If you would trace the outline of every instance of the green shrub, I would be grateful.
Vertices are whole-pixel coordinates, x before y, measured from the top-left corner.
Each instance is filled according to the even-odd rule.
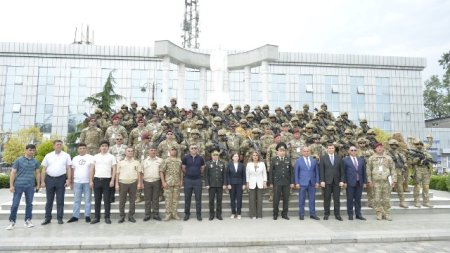
[[[8,188],[10,187],[9,183],[10,179],[9,175],[4,174],[0,174],[0,188]]]
[[[447,185],[446,180],[447,182],[447,177],[443,176],[440,176],[436,186],[436,190],[445,191],[447,191]]]
[[[430,183],[429,185],[430,189],[436,189],[440,176],[432,175],[430,179]]]
[[[446,178],[447,190],[448,191],[450,191],[450,176],[449,174]]]

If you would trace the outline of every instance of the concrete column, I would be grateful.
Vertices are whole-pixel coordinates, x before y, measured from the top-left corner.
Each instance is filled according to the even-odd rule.
[[[261,77],[262,93],[262,104],[269,104],[269,82],[268,63],[267,61],[262,61],[261,64],[261,69],[260,73]]]
[[[180,108],[183,107],[189,107],[187,106],[186,106],[185,102],[190,103],[193,101],[185,101],[185,72],[186,72],[184,63],[182,63],[178,65],[178,76],[177,95],[177,103]]]
[[[247,67],[244,67],[244,104],[251,104],[251,98],[252,100],[251,93],[251,69],[249,66],[245,66]]]
[[[161,105],[157,105],[160,107],[162,107],[164,105],[169,105],[169,91],[170,71],[170,58],[167,56],[166,55],[163,59],[162,64],[162,72],[163,70],[162,76],[163,74],[162,81],[162,98]]]
[[[206,68],[202,67],[201,69],[200,67],[200,84],[199,82],[200,95],[199,108],[203,107],[207,102],[207,72]]]

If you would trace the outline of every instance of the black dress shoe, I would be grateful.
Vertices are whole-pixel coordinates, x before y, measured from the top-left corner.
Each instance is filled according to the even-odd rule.
[[[119,224],[124,222],[125,221],[124,217],[121,217],[118,221]],[[105,219],[105,221],[106,221],[106,220]]]
[[[278,216],[279,215],[273,215],[273,220],[277,220]]]
[[[300,216],[299,217],[300,220],[304,220],[304,216],[302,215]]]
[[[62,219],[58,219],[58,224],[61,224],[59,225],[63,224],[64,224],[64,223]]]
[[[221,215],[217,215],[217,219],[219,220],[223,220],[222,216]]]
[[[286,215],[282,215],[283,220],[284,219],[289,220],[291,219]]]
[[[157,214],[158,215],[154,215],[153,218],[155,220],[161,221],[161,219],[159,215]]]
[[[46,225],[51,223],[51,220],[50,219],[46,219],[40,224],[42,225]]]
[[[190,216],[191,215],[185,215],[183,219],[185,221],[189,220]]]
[[[329,218],[328,214],[327,216],[326,214],[323,219],[326,220],[330,219]]]
[[[320,218],[314,215],[311,215],[310,218],[316,220],[320,220]]]
[[[111,224],[111,222],[110,218],[105,218],[105,223],[107,224]]]
[[[88,215],[86,218],[85,216],[85,221],[86,223],[90,223],[91,221],[91,219]]]
[[[72,217],[67,221],[68,223],[77,222],[79,219],[75,217]]]
[[[90,223],[90,224],[94,224],[99,223],[100,220],[98,218],[94,218]]]
[[[143,220],[145,222],[150,220],[151,218],[151,216],[145,216]]]
[[[202,217],[201,216],[197,216],[197,219],[198,221],[202,221]]]
[[[343,221],[342,217],[339,215],[337,215],[335,216],[336,220]]]
[[[362,216],[357,216],[356,219],[362,220],[366,220],[367,219]]]
[[[212,216],[209,216],[209,219],[210,221],[214,219],[214,216],[210,215]]]
[[[353,220],[353,216],[349,216],[348,220],[349,218],[349,220]]]
[[[136,219],[135,221],[134,217],[129,217],[128,220],[129,222],[136,223]]]

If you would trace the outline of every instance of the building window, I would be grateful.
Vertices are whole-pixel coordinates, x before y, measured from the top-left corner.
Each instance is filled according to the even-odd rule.
[[[271,89],[270,93],[272,105],[274,108],[279,107],[284,108],[284,107],[286,103],[286,96],[287,98],[286,91],[286,75],[284,74],[272,74],[271,77],[272,77],[271,84]]]
[[[149,74],[150,74],[148,70],[139,70],[133,69],[135,70],[131,70],[131,84],[130,101],[136,101],[139,107],[148,107],[149,102],[151,99],[152,89],[152,85],[157,84],[157,82],[151,82]]]
[[[200,90],[199,86],[200,74],[199,70],[191,69],[186,69],[185,80],[185,91],[184,89],[185,95],[185,103],[186,107],[189,107],[193,101],[199,102],[200,98]]]
[[[90,105],[84,101],[85,97],[90,96],[87,91],[88,81],[90,77],[90,73],[89,69],[85,68],[71,68],[70,78],[70,82],[68,115],[68,132],[71,133],[76,131],[77,124],[81,123],[85,118],[84,114],[86,113],[89,114]],[[50,105],[46,105],[44,109],[45,111],[50,112],[50,110],[53,110],[53,105],[50,109]]]
[[[387,131],[391,131],[391,114],[390,105],[389,78],[385,77],[377,77],[375,82],[376,86],[376,94],[377,118],[377,124],[382,130]]]
[[[231,100],[231,101],[233,105],[237,105],[244,102],[245,101],[244,86],[244,72],[240,71],[233,71],[229,73],[230,92]]]
[[[362,76],[351,76],[350,78],[351,94],[350,92],[351,101],[351,105],[352,111],[353,112],[349,113],[349,118],[355,122],[365,118],[360,115],[364,115],[365,109],[365,98],[364,81],[364,77]]]
[[[261,105],[262,103],[262,87],[260,77],[261,76],[257,73],[252,73],[251,76],[251,109],[257,105]]]
[[[339,115],[340,111],[340,93],[338,80],[338,76],[326,75],[325,77],[324,75],[325,95],[325,100],[328,107],[328,110],[332,112],[335,115]]]
[[[303,104],[307,104],[312,105],[313,103],[313,94],[312,75],[295,75],[294,77],[292,89],[293,97],[293,101],[291,101],[291,106],[293,106],[293,108],[302,108]]]
[[[55,68],[40,67],[38,74],[38,92],[36,108],[36,118],[35,122],[36,126],[40,128],[42,133],[50,134],[52,129],[52,122],[54,98],[55,72]]]
[[[22,94],[23,82],[23,67],[8,66],[7,69],[6,81],[4,101],[3,122],[3,127],[2,127],[4,131],[10,131],[14,132],[19,130],[20,124],[18,124],[21,113]]]

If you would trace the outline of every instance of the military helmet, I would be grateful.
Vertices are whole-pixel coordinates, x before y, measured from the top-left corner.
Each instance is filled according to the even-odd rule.
[[[203,110],[207,109],[205,110],[209,110],[209,107],[206,105],[205,104],[202,108]]]
[[[361,137],[359,138],[358,138],[357,142],[360,143],[368,144],[366,143],[369,141],[366,141],[368,140],[362,137]]]
[[[316,114],[317,115],[325,115],[325,112],[323,110],[319,110]]]
[[[255,107],[254,110],[261,110],[261,107],[259,105]]]
[[[344,133],[347,134],[353,134],[353,131],[350,129],[346,129]]]
[[[374,129],[369,129],[367,132],[368,135],[376,135],[376,133]]]
[[[203,125],[204,122],[201,120],[197,120],[196,123],[196,125]]]
[[[261,131],[257,128],[253,128],[252,131],[253,134],[259,134],[260,132]]]
[[[269,109],[269,105],[267,104],[265,104],[265,106],[264,104],[262,108],[265,109]]]
[[[413,142],[414,145],[423,145],[423,142],[421,140],[417,139],[416,138]]]
[[[137,102],[136,101],[133,101],[132,100],[131,105],[136,105],[137,107]]]
[[[346,112],[342,112],[341,111],[340,116],[348,116],[348,113]]]
[[[121,107],[121,109],[128,109],[127,105],[123,104]]]
[[[319,118],[318,117],[314,117],[313,116],[312,121],[319,121]]]
[[[222,119],[218,116],[217,116],[213,118],[213,121],[216,122],[222,122]]]
[[[341,117],[337,117],[336,120],[336,122],[343,122],[343,119]]]
[[[192,136],[192,134],[196,134],[200,135],[200,131],[197,129],[192,129],[190,133]]]
[[[282,127],[289,127],[289,124],[285,122],[283,122],[282,125]]]
[[[281,111],[281,108],[280,107],[276,107],[275,110],[276,111]]]
[[[335,131],[335,127],[331,125],[330,125],[326,127],[326,130],[329,131]]]
[[[198,106],[198,103],[194,101],[194,102],[191,103],[191,106]]]
[[[244,110],[246,108],[250,108],[250,105],[246,104],[244,106]]]
[[[162,120],[161,123],[161,125],[168,125],[168,121],[166,120]]]
[[[265,124],[269,124],[269,121],[266,119],[262,119],[260,122],[261,125]]]
[[[218,102],[213,102],[212,106],[219,106]]]
[[[221,128],[218,132],[218,135],[221,136],[225,136],[226,134],[226,130],[222,129]]]
[[[238,122],[241,124],[247,124],[248,122],[246,119],[242,119]]]
[[[235,111],[237,109],[241,110],[241,106],[240,105],[236,105],[235,107]]]
[[[303,108],[309,108],[309,105],[305,103],[303,106]]]
[[[285,106],[285,110],[287,108],[292,108],[290,104],[286,104]]]
[[[178,124],[182,122],[181,121],[179,118],[173,118],[172,121],[172,123]]]
[[[314,128],[314,125],[310,123],[306,124],[305,128]]]
[[[174,97],[170,99],[170,102],[177,102],[177,99]]]
[[[394,139],[390,139],[388,142],[389,145],[397,145],[398,146],[399,145],[398,141]]]
[[[150,105],[152,106],[154,106],[152,105],[157,106],[157,102],[155,101],[151,101]]]
[[[313,134],[312,137],[313,141],[315,139],[320,139],[320,135],[318,134]]]
[[[145,114],[146,112],[144,108],[142,108],[138,111],[136,112],[138,113]]]
[[[270,113],[272,114],[269,114],[269,118],[276,118],[276,115],[274,113]]]
[[[327,106],[324,102],[320,107],[322,108],[323,107],[327,108]]]
[[[250,113],[246,115],[246,118],[254,118],[254,115],[251,113]]]
[[[365,119],[361,119],[360,122],[361,123],[367,123],[368,122],[367,119],[363,118]]]
[[[102,114],[102,109],[98,108],[95,109],[95,114]]]
[[[291,120],[291,122],[299,121],[298,117],[292,117]]]

